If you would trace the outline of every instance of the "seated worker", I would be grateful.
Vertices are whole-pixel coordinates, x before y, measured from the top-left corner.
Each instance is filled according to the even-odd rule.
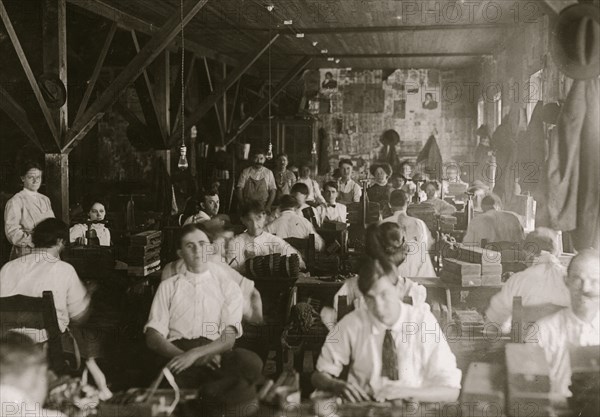
[[[0,271],[0,297],[8,297],[16,295],[23,295],[31,297],[42,297],[44,291],[52,291],[60,332],[65,333],[70,325],[81,325],[88,319],[90,311],[90,298],[93,287],[88,291],[79,278],[74,268],[69,264],[60,260],[60,255],[69,240],[69,227],[60,220],[53,218],[49,218],[39,223],[33,230],[32,239],[35,246],[34,252],[5,264]],[[91,354],[94,343],[87,340],[82,340],[78,332],[74,333],[81,350],[81,356],[87,359],[86,363],[99,387],[103,400],[113,396],[108,389],[105,378]],[[46,330],[28,329],[22,331],[31,336],[39,344],[47,341]]]
[[[96,233],[101,246],[111,246],[111,237],[109,229],[101,222],[104,220],[106,213],[105,207],[101,202],[97,201],[90,206],[88,213],[88,219],[90,222],[94,222],[91,227]],[[82,223],[80,224],[76,224],[70,228],[69,232],[70,238],[70,242],[85,245],[87,244],[86,233],[88,230],[87,224]]]
[[[402,264],[406,258],[406,251],[405,238],[399,224],[389,222],[378,225],[373,224],[368,227],[366,234],[366,254],[375,260],[381,258],[397,266]],[[339,300],[339,296],[346,296],[347,305],[354,309],[366,309],[365,300],[358,287],[358,277],[354,276],[345,280],[343,285],[334,296],[333,309],[329,307],[323,307],[320,314],[324,324],[331,330],[337,322]],[[411,298],[412,306],[422,306],[429,311],[429,305],[425,303],[427,293],[426,288],[410,280],[399,275],[393,283],[397,290],[398,297],[402,302],[407,297]]]
[[[393,283],[398,278],[398,270],[390,263],[368,258],[359,271],[358,286],[364,297],[367,309],[358,309],[346,315],[328,335],[337,342],[324,344],[317,362],[316,370],[312,377],[313,386],[318,390],[329,391],[350,401],[385,401],[402,400],[422,402],[455,402],[460,392],[461,373],[456,364],[456,359],[445,338],[431,333],[434,329],[439,329],[439,325],[432,313],[422,308],[401,303]],[[349,367],[347,380],[339,379],[345,365]]]
[[[317,222],[319,226],[322,226],[325,221],[334,221],[346,223],[347,217],[347,207],[343,204],[337,202],[338,192],[338,183],[331,181],[324,184],[323,194],[326,201],[326,204],[315,209]]]
[[[292,187],[290,195],[294,197],[297,201],[299,206],[297,210],[301,213],[303,217],[310,221],[314,225],[319,223],[316,216],[316,209],[307,204],[306,201],[307,200],[309,191],[307,186],[303,183],[297,183]]]
[[[484,239],[491,243],[496,242],[522,242],[524,238],[524,231],[518,217],[515,213],[501,210],[501,203],[499,197],[494,194],[489,194],[483,198],[481,205],[482,205],[483,214],[474,217],[468,227],[465,235],[463,239],[463,243],[481,246],[481,241]]]
[[[461,179],[460,174],[460,170],[459,166],[455,164],[452,164],[446,167],[446,178],[443,183],[444,196],[453,196],[457,200],[464,201],[464,194],[468,188],[468,184]]]
[[[399,225],[406,239],[407,250],[406,259],[403,263],[398,266],[401,276],[408,277],[435,277],[436,275],[434,267],[428,252],[434,242],[430,232],[425,223],[420,219],[407,215],[408,202],[408,198],[405,192],[401,190],[397,190],[392,192],[390,199],[390,204],[394,214],[390,217],[384,219],[381,223],[391,222]]]
[[[242,224],[247,228],[245,232],[237,236],[229,242],[229,247],[226,255],[227,263],[237,271],[243,273],[245,270],[245,261],[256,256],[263,256],[271,254],[279,253],[284,256],[288,256],[294,253],[298,255],[301,269],[305,269],[306,266],[301,256],[295,248],[290,245],[281,238],[264,231],[266,215],[265,211],[262,205],[254,201],[252,201],[242,207],[240,212]]]
[[[422,203],[427,204],[433,206],[435,210],[437,215],[450,215],[454,214],[458,210],[453,205],[441,199],[440,198],[440,193],[441,187],[439,181],[430,181],[425,184],[423,188],[427,196],[427,200]]]
[[[392,169],[390,165],[386,163],[387,164],[375,164],[370,167],[370,172],[374,179],[372,184],[367,190],[367,194],[370,202],[375,202],[379,204],[382,211],[388,207],[389,197],[392,191],[392,186],[388,182],[388,178],[392,173]]]
[[[265,231],[283,239],[294,238],[307,239],[311,233],[315,236],[315,248],[318,252],[323,251],[325,244],[321,236],[316,231],[312,223],[299,214],[297,210],[299,206],[298,202],[294,196],[286,195],[281,198],[280,207],[281,215],[271,223],[265,227]]]
[[[528,268],[511,276],[502,287],[501,291],[492,297],[486,313],[487,322],[496,324],[504,333],[509,333],[512,326],[513,297],[521,295],[524,309],[524,317],[529,321],[536,321],[565,307],[569,307],[570,299],[568,289],[565,283],[566,269],[560,262],[558,258],[558,236],[555,231],[545,228],[538,228],[526,237],[524,249],[537,256],[535,264]]]
[[[210,267],[206,259],[206,252],[210,250],[210,242],[206,234],[194,225],[184,226],[180,237],[178,255],[185,261],[185,271],[161,282],[156,292],[145,328],[146,342],[149,349],[158,355],[157,361],[159,366],[166,366],[175,374],[178,385],[183,388],[196,388],[211,377],[210,372],[204,365],[218,362],[219,355],[232,349],[236,339],[242,335],[241,323],[244,303],[241,289],[222,269]]]
[[[257,201],[263,205],[267,212],[271,212],[271,207],[275,198],[277,188],[273,172],[264,166],[266,160],[265,153],[259,150],[254,152],[252,158],[253,164],[249,167],[245,168],[240,175],[236,190],[237,199],[239,204],[243,204],[252,200]]]
[[[362,191],[361,186],[352,179],[353,165],[352,161],[349,159],[342,159],[339,161],[340,177],[338,181],[338,191],[339,195],[338,200],[342,204],[346,205],[359,202],[362,195]]]
[[[10,332],[0,340],[0,414],[4,417],[67,417],[58,411],[41,408],[45,404],[48,388],[48,374],[47,355],[43,348],[27,336],[19,333]]]
[[[468,189],[467,192],[473,194],[472,201],[473,199],[473,205],[474,213],[478,214],[483,213],[483,209],[482,209],[481,205],[483,198],[490,192],[489,187],[479,180],[475,180]]]
[[[308,189],[308,195],[306,201],[306,203],[312,206],[316,206],[326,203],[321,193],[319,185],[315,180],[311,178],[312,172],[311,166],[306,165],[302,165],[299,171],[300,175],[296,183],[302,183],[306,185]]]
[[[207,229],[204,224],[193,224],[184,226],[181,232],[182,235],[189,233],[195,229],[200,231],[206,235],[210,244],[205,245],[205,260],[208,270],[218,277],[226,277],[238,285],[242,292],[244,302],[243,311],[243,321],[247,323],[258,324],[263,321],[262,310],[262,302],[261,295],[255,287],[254,282],[244,277],[236,271],[227,265],[226,261],[222,258],[219,245],[212,236],[216,236]],[[169,263],[163,268],[161,275],[161,282],[179,274],[184,274],[186,270],[185,260],[181,258],[177,260]]]
[[[390,183],[392,187],[393,190],[398,190],[403,189],[403,188],[407,182],[407,180],[404,176],[404,175],[397,173],[393,172],[390,178]]]
[[[572,396],[569,390],[571,382],[571,372],[569,352],[569,347],[582,346],[600,346],[600,258],[597,249],[588,249],[580,252],[572,260],[568,268],[566,283],[569,290],[571,301],[571,307],[563,309],[540,320],[534,328],[535,333],[524,339],[529,342],[534,342],[537,338],[537,343],[544,349],[547,362],[550,366],[551,391],[566,397]]]
[[[195,214],[189,217],[185,220],[184,225],[192,223],[201,223],[212,219],[216,217],[219,212],[220,202],[218,193],[212,191],[204,193],[201,197],[200,210]]]

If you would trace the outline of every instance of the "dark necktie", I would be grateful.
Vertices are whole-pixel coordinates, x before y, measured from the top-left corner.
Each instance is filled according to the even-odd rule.
[[[392,334],[391,330],[387,329],[385,333],[382,350],[382,367],[381,376],[386,377],[391,380],[399,380],[398,359],[395,344]]]

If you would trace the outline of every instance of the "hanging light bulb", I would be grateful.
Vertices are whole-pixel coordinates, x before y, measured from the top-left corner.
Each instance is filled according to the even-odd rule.
[[[339,152],[340,150],[340,146],[339,141],[337,138],[334,143],[334,152]]]
[[[180,156],[178,162],[178,167],[180,170],[184,170],[188,168],[189,166],[186,156],[187,153],[187,149],[184,143],[180,147]]]
[[[316,156],[317,152],[316,142],[313,142],[312,145],[311,154]]]
[[[268,149],[265,156],[268,161],[273,159],[272,130],[272,109],[271,105],[272,99],[272,69],[271,44],[269,44],[268,51],[268,95],[269,99],[268,106],[268,117],[269,139]],[[269,18],[269,38],[271,39],[272,16],[270,13]]]
[[[273,159],[274,155],[273,154],[273,147],[272,143],[269,143],[268,148],[268,150],[265,156],[267,160],[269,160]]]

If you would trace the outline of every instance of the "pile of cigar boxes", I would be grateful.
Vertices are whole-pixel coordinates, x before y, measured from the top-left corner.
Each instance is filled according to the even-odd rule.
[[[128,249],[128,274],[135,276],[146,276],[160,269],[160,255],[162,239],[161,231],[147,231],[130,236],[130,245]]]
[[[440,273],[441,279],[446,282],[459,285],[463,287],[492,286],[501,285],[502,279],[502,274],[501,253],[473,246],[458,245],[457,258],[443,258],[443,267]]]

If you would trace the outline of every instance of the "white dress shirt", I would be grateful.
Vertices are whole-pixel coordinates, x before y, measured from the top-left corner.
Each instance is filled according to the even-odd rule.
[[[565,282],[567,271],[557,258],[545,251],[540,257],[537,264],[512,275],[502,287],[501,291],[492,297],[486,313],[487,320],[500,326],[504,332],[509,332],[512,326],[512,317],[513,297],[521,296],[524,307],[546,304],[552,304],[565,307],[570,306],[570,294]]]
[[[337,203],[333,205],[328,204],[324,206],[320,206],[315,209],[316,214],[316,218],[320,226],[327,220],[332,221],[336,221],[346,223],[347,215],[347,207],[343,204]]]
[[[51,205],[50,200],[45,195],[25,189],[17,193],[6,203],[4,216],[5,224],[5,233],[7,238],[11,244],[17,247],[26,247],[33,248],[33,244],[31,240],[31,234],[35,226],[43,220],[55,217]]]
[[[354,180],[350,179],[345,183],[340,179],[338,182],[338,187],[339,195],[338,200],[344,204],[350,204],[354,202],[359,202],[362,194],[362,188]],[[345,197],[346,194],[349,197]]]
[[[196,274],[189,271],[179,274],[161,282],[155,295],[144,331],[151,327],[170,341],[203,337],[213,340],[218,339],[227,326],[234,326],[237,330],[237,337],[241,337],[242,331],[241,325],[243,306],[243,299],[240,287],[231,280],[219,277],[209,269],[201,274]]]
[[[547,361],[550,366],[551,391],[567,397],[572,396],[569,387],[571,380],[571,370],[569,352],[569,347],[588,346],[600,346],[600,319],[598,313],[590,323],[586,323],[577,317],[569,307],[539,321],[535,333],[528,336],[526,342],[537,342],[544,349]]]
[[[311,222],[293,210],[287,210],[281,213],[280,217],[276,219],[271,223],[265,227],[266,231],[283,239],[292,238],[307,239],[311,233],[315,235],[315,247],[317,251],[322,251],[325,245],[323,239],[316,231]]]
[[[42,408],[42,405],[30,399],[26,393],[15,387],[2,384],[0,387],[0,416],[5,417],[66,417],[66,415],[56,410],[50,410]]]
[[[284,256],[288,256],[295,253],[299,257],[301,269],[305,268],[305,264],[301,256],[295,248],[290,245],[281,238],[270,233],[264,231],[257,237],[252,237],[246,232],[236,236],[229,243],[227,250],[227,254],[226,258],[229,265],[239,272],[245,272],[245,260],[258,256],[262,256],[279,253]]]
[[[64,332],[70,322],[70,318],[81,314],[88,308],[90,301],[87,291],[73,267],[43,250],[35,250],[35,252],[21,257],[5,264],[0,271],[0,297],[8,297],[16,295],[23,295],[31,297],[42,297],[44,291],[52,291],[60,330]],[[46,340],[47,336],[45,330],[36,330],[31,333],[27,331],[28,335],[38,342]]]
[[[456,360],[447,342],[439,324],[430,312],[418,307],[402,304],[399,320],[391,328],[397,351],[399,370],[398,384],[408,387],[417,388],[430,385],[460,388],[461,372],[456,365]],[[347,314],[329,334],[324,344],[316,366],[316,370],[338,377],[345,365],[350,365],[348,381],[362,387],[369,394],[374,395],[385,385],[387,378],[381,377],[382,363],[382,349],[386,328],[366,310],[360,309]]]
[[[95,230],[100,242],[100,246],[111,246],[111,237],[109,229],[105,225],[101,223],[92,223],[92,229]],[[78,239],[82,239],[82,244],[87,244],[87,241],[85,237],[88,227],[86,224],[77,224],[70,228],[70,242],[73,243],[77,242]]]

